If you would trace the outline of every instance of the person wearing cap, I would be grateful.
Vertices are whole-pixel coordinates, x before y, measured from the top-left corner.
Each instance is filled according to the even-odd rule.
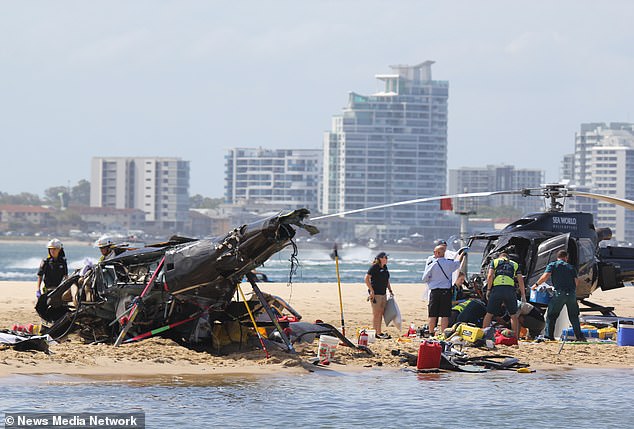
[[[466,254],[466,248],[461,252],[458,260],[450,260],[445,258],[446,245],[437,245],[434,249],[433,261],[426,265],[422,278],[422,282],[427,284],[430,291],[428,305],[428,320],[429,330],[432,336],[440,317],[440,324],[441,332],[448,328],[452,304],[452,273],[459,269],[465,254]]]
[[[36,297],[39,298],[43,294],[57,287],[61,282],[67,278],[68,274],[68,268],[62,242],[57,239],[52,239],[47,243],[48,252],[48,256],[41,261],[37,274],[37,280]],[[42,281],[44,284],[42,287]]]
[[[380,252],[375,258],[364,279],[366,285],[368,289],[369,296],[368,300],[371,302],[373,315],[373,327],[376,333],[376,338],[383,339],[388,339],[391,337],[386,333],[382,333],[382,320],[387,301],[387,291],[389,290],[390,294],[394,295],[389,280],[390,276],[387,265],[388,255],[384,252]]]

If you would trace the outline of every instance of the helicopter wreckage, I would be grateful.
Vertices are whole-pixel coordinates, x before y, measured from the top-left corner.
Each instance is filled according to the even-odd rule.
[[[51,325],[47,332],[52,338],[60,338],[77,329],[86,342],[102,342],[118,344],[139,340],[157,334],[171,337],[183,345],[192,346],[211,343],[213,351],[222,353],[225,345],[220,336],[238,337],[241,349],[244,342],[256,346],[257,340],[251,328],[250,314],[258,318],[257,337],[261,339],[259,331],[266,329],[268,337],[287,351],[294,352],[293,344],[303,340],[312,341],[316,334],[326,333],[337,336],[348,346],[358,348],[335,328],[325,323],[312,324],[300,321],[301,316],[281,298],[264,293],[258,287],[255,269],[285,247],[293,245],[294,251],[291,257],[291,278],[297,249],[293,239],[299,227],[312,235],[318,233],[317,228],[304,222],[310,212],[306,209],[299,209],[236,228],[223,237],[204,239],[173,237],[168,241],[137,249],[116,249],[116,256],[76,271],[56,288],[41,296],[36,305],[37,313]],[[234,299],[245,275],[255,293],[241,301]]]
[[[294,352],[293,343],[305,340],[310,341],[321,332],[336,336],[345,344],[371,353],[367,347],[355,345],[333,326],[321,323],[312,324],[300,321],[301,316],[282,299],[260,292],[254,270],[283,248],[293,245],[294,251],[291,260],[291,276],[297,248],[293,240],[297,227],[315,235],[318,228],[304,223],[310,212],[306,209],[300,209],[237,228],[223,237],[202,240],[176,237],[167,242],[126,251],[72,275],[57,288],[41,296],[35,308],[41,317],[52,324],[48,332],[53,338],[62,337],[75,328],[87,342],[105,342],[117,345],[157,334],[171,337],[185,345],[208,343],[222,353],[216,330],[220,326],[235,326],[242,342],[244,330],[252,329],[249,320],[251,310],[266,329],[266,336],[287,351]],[[634,202],[597,194],[573,191],[560,183],[536,189],[472,193],[422,198],[315,217],[312,221],[364,211],[450,198],[467,198],[509,194],[546,197],[551,205],[543,212],[527,215],[498,231],[468,237],[468,247],[482,250],[481,270],[468,281],[475,297],[479,294],[490,260],[505,251],[520,264],[527,285],[532,285],[561,249],[567,250],[581,280],[577,288],[577,298],[592,311],[599,311],[605,316],[615,316],[612,307],[602,307],[586,300],[596,289],[611,290],[634,280],[634,248],[601,247],[599,242],[611,239],[610,228],[595,228],[593,214],[578,212],[564,212],[561,200],[575,196],[592,198],[634,209]],[[234,299],[244,276],[250,282],[254,293],[249,300]],[[257,346],[257,339],[265,347],[256,327],[257,338],[250,336],[253,346]],[[70,301],[67,295],[75,295]]]

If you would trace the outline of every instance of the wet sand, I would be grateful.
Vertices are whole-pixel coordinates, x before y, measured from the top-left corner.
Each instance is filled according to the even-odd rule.
[[[281,371],[303,371],[316,369],[310,362],[317,354],[317,341],[310,344],[297,344],[295,355],[271,348],[271,357],[267,360],[262,350],[217,356],[188,349],[168,339],[152,338],[133,344],[125,344],[116,348],[110,345],[86,345],[77,335],[71,335],[68,339],[52,345],[50,356],[40,352],[19,352],[7,347],[0,349],[0,376],[11,374],[60,374],[94,376],[122,375],[145,376],[191,374],[263,374]],[[634,347],[622,347],[606,343],[567,344],[561,349],[561,342],[534,343],[521,341],[519,346],[498,346],[494,353],[513,356],[537,369],[584,367],[609,368],[634,368]],[[303,316],[303,321],[312,322],[318,319],[337,327],[342,326],[337,283],[298,283],[291,286],[275,283],[262,283],[261,290],[282,297]],[[393,339],[379,340],[369,345],[375,356],[368,357],[365,353],[339,345],[328,370],[360,370],[371,367],[398,368],[407,366],[390,352],[397,349],[404,352],[417,353],[419,340],[400,337],[397,329],[391,326],[386,329]],[[33,282],[0,282],[0,328],[7,328],[14,324],[40,323],[39,318],[33,308],[35,301]],[[358,329],[371,326],[371,311],[364,284],[341,284],[347,338],[354,338]],[[426,322],[426,302],[422,300],[423,285],[395,284],[393,288],[403,317],[403,334],[412,321],[418,326]],[[599,304],[614,306],[617,315],[634,317],[634,286],[606,292],[598,291],[590,299]],[[488,350],[464,348],[470,356],[490,354]]]

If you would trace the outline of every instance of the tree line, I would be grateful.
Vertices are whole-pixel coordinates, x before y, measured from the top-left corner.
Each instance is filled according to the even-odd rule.
[[[5,192],[0,191],[0,204],[7,205],[44,205],[54,207],[58,209],[71,206],[90,206],[90,182],[86,180],[82,179],[74,186],[53,186],[45,189],[43,198],[36,194],[25,192],[13,195]],[[223,202],[223,198],[211,198],[197,194],[189,197],[190,208],[204,208],[211,209],[216,208]]]

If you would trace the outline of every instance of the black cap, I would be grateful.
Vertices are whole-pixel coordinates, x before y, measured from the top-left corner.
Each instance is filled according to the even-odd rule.
[[[447,242],[444,240],[440,239],[438,240],[437,240],[436,244],[439,245],[447,245]]]
[[[384,252],[379,252],[381,253],[377,254],[376,259],[380,259],[381,258],[389,256]]]

